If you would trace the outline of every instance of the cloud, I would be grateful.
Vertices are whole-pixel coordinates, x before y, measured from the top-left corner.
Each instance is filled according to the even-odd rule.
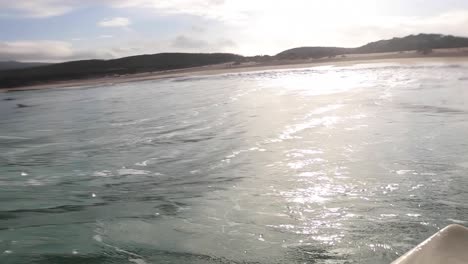
[[[109,38],[113,38],[113,36],[111,35],[101,35],[97,38],[104,39]]]
[[[238,6],[235,1],[225,0],[102,0],[98,3],[93,0],[20,0],[16,1],[10,0],[0,0],[0,10],[5,10],[5,12],[0,12],[3,16],[9,16],[13,9],[13,16],[18,16],[36,18],[42,18],[63,15],[77,9],[82,8],[99,5],[103,5],[115,8],[139,8],[152,9],[164,14],[185,14],[206,17],[215,19],[219,19],[232,16],[233,14],[238,15]],[[245,4],[244,0],[239,0]],[[253,5],[250,1],[249,5]]]
[[[73,55],[63,58],[95,56],[99,58],[117,57],[145,53],[152,53],[169,51],[190,52],[233,52],[245,55],[268,54],[275,54],[285,49],[300,46],[357,46],[379,39],[418,33],[437,33],[467,36],[466,29],[468,22],[468,2],[464,0],[427,0],[423,4],[402,0],[356,0],[352,1],[332,0],[292,0],[288,1],[254,0],[69,0],[0,0],[0,15],[41,18],[60,15],[82,8],[104,8],[103,14],[112,16],[119,13],[128,14],[128,18],[124,17],[113,17],[96,23],[102,27],[114,27],[128,29],[132,21],[140,18],[132,15],[141,15],[147,23],[137,23],[125,34],[114,34],[112,41],[106,41],[100,37],[90,37],[86,28],[79,35],[87,40],[71,42],[76,46],[71,48]],[[171,24],[170,30],[165,31],[151,25],[155,20]],[[87,17],[68,17],[72,19],[86,19]],[[49,32],[44,28],[44,35]]]
[[[219,20],[233,20],[244,16],[243,12],[246,11],[251,10],[256,6],[255,2],[264,2],[264,0],[249,1],[247,6],[245,6],[247,0],[238,0],[234,1],[230,0],[108,0],[110,5],[116,8],[139,8],[152,9],[160,13],[171,14],[185,14]]]
[[[8,61],[12,60],[17,61],[57,62],[65,61],[88,59],[102,59],[113,58],[118,54],[113,54],[109,49],[87,49],[81,50],[74,47],[71,43],[63,41],[43,40],[38,41],[12,41],[4,42],[0,41],[0,61]]]
[[[199,26],[193,25],[192,25],[190,29],[191,31],[197,33],[201,33],[205,32],[205,29]]]
[[[176,48],[189,49],[197,49],[206,47],[208,44],[208,43],[204,41],[191,38],[182,35],[177,37],[176,37],[172,43],[172,46]]]
[[[130,19],[123,17],[115,17],[113,18],[107,19],[101,20],[103,21],[98,22],[98,26],[103,27],[128,27],[131,23]]]
[[[19,1],[5,0],[0,0],[0,15],[8,17],[12,16],[16,16],[38,18],[42,18],[62,15],[67,13],[71,11],[80,6],[79,1],[71,0],[59,1],[61,0],[23,0]]]
[[[68,42],[58,41],[50,41],[44,40],[42,41],[27,41],[5,42],[0,42],[0,61],[11,60],[36,61],[52,60],[59,59],[72,56],[73,54],[72,46]]]
[[[179,35],[173,40],[168,48],[177,51],[185,52],[189,51],[194,52],[226,52],[230,49],[237,45],[231,40],[225,39],[220,39],[213,41],[204,40],[191,37],[184,35]]]
[[[177,32],[180,38],[173,41],[173,46],[182,49],[193,50],[204,45],[213,46],[214,38],[235,39],[238,45],[230,51],[247,55],[262,54],[274,54],[291,47],[308,45],[313,46],[345,46],[350,47],[362,45],[370,41],[423,32],[462,35],[467,35],[465,27],[468,23],[468,3],[458,5],[456,11],[452,10],[450,4],[443,4],[434,0],[428,0],[423,7],[403,0],[386,0],[377,2],[373,0],[357,0],[353,1],[331,0],[324,1],[306,0],[277,1],[273,4],[270,0],[117,0],[108,0],[108,4],[115,8],[142,8],[146,11],[152,10],[159,15],[186,15],[199,18],[205,21],[208,25],[202,28],[193,28],[189,31]],[[191,34],[195,34],[197,38],[187,38]]]

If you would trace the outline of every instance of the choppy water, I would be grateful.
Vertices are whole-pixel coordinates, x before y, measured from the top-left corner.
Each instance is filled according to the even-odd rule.
[[[137,263],[388,263],[439,229],[450,223],[466,223],[468,216],[468,65],[430,64],[410,66],[388,65],[362,65],[340,68],[327,67],[174,79],[86,88],[0,93],[0,263]],[[31,106],[17,109],[18,103]]]

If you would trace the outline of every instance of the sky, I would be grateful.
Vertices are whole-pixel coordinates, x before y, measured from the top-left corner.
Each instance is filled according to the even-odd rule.
[[[15,0],[0,0],[0,61],[10,60],[52,62],[85,59],[109,59],[133,55],[166,52],[227,52],[245,55],[274,55],[286,49],[303,46],[327,46],[356,47],[372,41],[421,33],[435,33],[468,36],[468,0]]]

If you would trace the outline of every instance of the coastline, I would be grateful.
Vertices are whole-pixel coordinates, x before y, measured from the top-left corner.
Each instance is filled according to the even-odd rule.
[[[245,63],[240,65],[222,64],[157,72],[152,72],[115,76],[110,76],[77,80],[70,80],[18,87],[0,89],[0,92],[12,92],[49,89],[68,89],[125,83],[173,78],[214,75],[246,72],[308,68],[324,66],[340,67],[351,66],[359,64],[395,63],[408,65],[426,63],[459,63],[468,62],[468,48],[454,50],[450,49],[436,50],[432,53],[428,55],[418,54],[416,51],[400,53],[402,52],[367,54],[357,54],[347,55],[338,58],[316,59],[282,60],[274,61],[263,63]]]

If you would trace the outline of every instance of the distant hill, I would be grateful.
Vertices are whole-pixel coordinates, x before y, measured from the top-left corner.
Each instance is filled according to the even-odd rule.
[[[284,51],[276,55],[277,58],[284,59],[290,59],[311,58],[320,58],[339,55],[348,53],[352,49],[333,47],[298,47],[300,48],[295,48]]]
[[[7,61],[0,61],[0,71],[4,70],[21,69],[35,67],[48,65],[48,63],[44,63],[28,62]]]
[[[86,60],[61,63],[26,69],[20,69],[4,71],[0,71],[0,88],[13,87],[43,83],[51,81],[57,81],[107,76],[117,74],[130,74],[146,72],[171,70],[231,62],[242,60],[244,57],[238,55],[225,53],[202,54],[180,53],[161,53],[159,54],[134,56],[110,60]]]
[[[330,58],[347,54],[358,54],[392,52],[416,50],[426,54],[432,49],[468,47],[468,38],[459,37],[436,34],[420,34],[405,37],[373,42],[357,48],[323,47],[306,47],[296,48],[284,51],[274,56],[262,56],[244,57],[239,55],[227,53],[198,54],[186,53],[162,53],[150,55],[142,55],[110,60],[85,60],[46,65],[11,62],[4,63],[9,70],[0,70],[0,88],[14,87],[46,83],[52,81],[58,81],[73,80],[106,76],[171,70],[203,66],[232,62],[234,66],[246,62],[256,62],[260,64],[272,61],[297,59],[320,58]],[[16,65],[16,69],[10,68]]]
[[[280,58],[321,58],[346,54],[355,54],[376,53],[393,52],[417,50],[422,51],[432,49],[468,47],[468,38],[443,35],[439,34],[421,34],[417,35],[412,35],[401,38],[395,38],[388,40],[383,40],[372,42],[360,47],[354,48],[338,48],[316,47],[305,47],[290,49],[275,55]]]
[[[395,38],[388,40],[382,40],[374,42],[369,43],[363,46],[354,49],[354,53],[370,53],[393,52],[403,51],[418,50],[434,49],[453,48],[468,47],[468,38],[451,36],[436,34],[420,34],[418,35],[412,35],[401,38]]]

